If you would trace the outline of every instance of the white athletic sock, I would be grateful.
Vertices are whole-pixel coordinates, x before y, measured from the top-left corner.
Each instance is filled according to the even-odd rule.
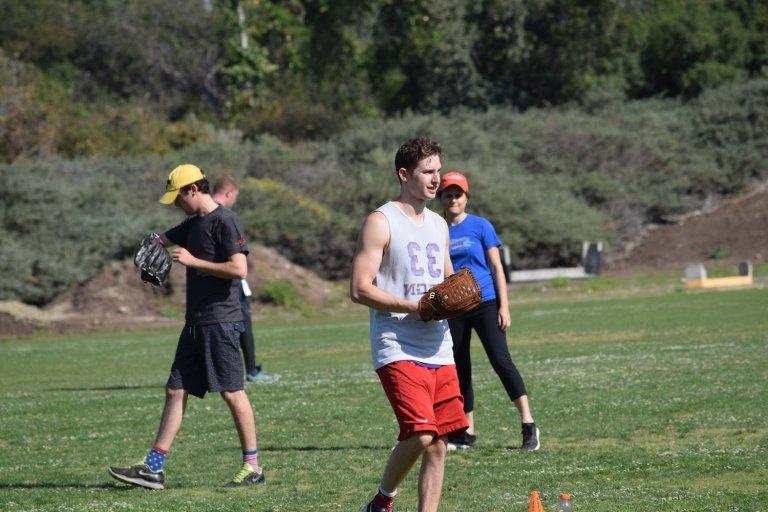
[[[394,498],[397,494],[397,489],[391,492],[386,491],[381,485],[380,485],[378,489],[379,492],[383,495],[389,498]]]

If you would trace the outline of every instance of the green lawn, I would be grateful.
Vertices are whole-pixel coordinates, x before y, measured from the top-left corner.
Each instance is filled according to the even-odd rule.
[[[477,343],[474,354],[479,448],[449,455],[441,511],[526,511],[531,489],[540,491],[547,511],[554,511],[558,492],[570,491],[576,511],[768,511],[768,291],[758,288],[735,291],[656,291],[639,295],[602,293],[513,304],[509,344],[529,389],[533,413],[542,431],[542,450],[531,454],[514,449],[520,442],[518,418]],[[190,399],[186,421],[166,464],[166,491],[127,488],[107,477],[106,465],[132,463],[143,457],[152,442],[162,404],[162,390],[175,345],[177,332],[109,333],[0,342],[0,510],[273,511],[358,510],[374,490],[396,434],[396,425],[369,360],[366,311],[357,308],[325,318],[275,317],[256,324],[257,354],[267,369],[283,375],[278,383],[247,388],[257,411],[261,453],[269,484],[256,489],[225,490],[220,487],[237,469],[240,453],[230,416],[221,398]],[[401,487],[397,511],[416,509],[415,470]]]

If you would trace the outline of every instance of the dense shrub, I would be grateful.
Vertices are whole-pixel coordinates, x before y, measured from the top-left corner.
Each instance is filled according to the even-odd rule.
[[[53,154],[56,149],[56,133],[59,123],[57,112],[48,105],[40,101],[40,95],[36,86],[41,74],[33,67],[6,56],[0,48],[0,114],[0,161],[11,161],[20,155],[33,156],[44,156]]]
[[[185,155],[173,154],[162,157],[140,158],[97,158],[66,161],[58,159],[23,160],[11,165],[0,165],[0,231],[6,241],[0,247],[0,299],[19,299],[38,304],[50,301],[56,294],[89,277],[110,260],[131,256],[141,238],[151,231],[162,232],[177,223],[183,217],[177,209],[159,204],[157,200],[163,192],[169,170],[182,161],[195,161],[212,171],[211,176],[224,172],[217,164],[234,165],[229,158],[235,155],[241,161],[243,153],[236,151],[225,141],[203,147],[194,146]]]
[[[330,277],[344,277],[348,272],[358,227],[366,214],[398,193],[393,166],[394,153],[403,141],[418,134],[433,137],[445,145],[444,170],[458,169],[468,173],[472,187],[469,210],[492,219],[503,241],[512,247],[515,268],[575,262],[583,239],[602,239],[617,247],[633,237],[647,222],[667,222],[675,215],[700,207],[708,198],[730,194],[768,177],[761,163],[768,157],[768,79],[758,79],[709,91],[693,102],[662,100],[592,103],[587,110],[571,108],[535,110],[490,109],[486,112],[456,111],[449,115],[406,114],[390,120],[361,119],[328,140],[290,145],[268,135],[243,143],[235,133],[211,132],[208,142],[198,142],[160,156],[66,160],[24,160],[0,167],[0,233],[7,242],[0,247],[0,296],[41,303],[94,272],[109,258],[129,256],[139,238],[149,230],[162,231],[180,220],[180,211],[157,204],[170,168],[189,161],[202,167],[211,179],[228,172],[241,180],[242,192],[235,209],[244,221],[250,240],[275,247],[292,260]]]
[[[44,303],[73,284],[90,276],[110,259],[121,257],[131,253],[141,233],[147,232],[155,221],[147,209],[135,209],[129,191],[134,185],[126,179],[132,169],[119,166],[93,166],[94,162],[39,161],[0,167],[0,227],[13,243],[3,246],[1,259],[6,266],[19,265],[11,273],[3,275],[0,298],[19,298],[32,303]]]
[[[9,57],[0,49],[0,115],[0,161],[9,162],[21,157],[50,157],[56,155],[68,158],[101,155],[128,155],[152,153],[160,154],[211,138],[210,129],[193,115],[170,123],[149,104],[139,101],[132,102],[120,101],[84,102],[74,100],[71,92],[62,83],[41,73],[34,67]]]
[[[276,305],[288,308],[295,308],[299,306],[301,302],[301,298],[298,292],[293,285],[289,282],[281,280],[267,281],[263,287],[260,297],[263,301],[272,303]]]
[[[712,166],[715,170],[709,180],[710,187],[719,193],[732,193],[768,177],[768,170],[765,165],[768,148],[768,79],[763,78],[744,83],[732,84],[706,92],[692,104],[692,124],[693,138],[698,150],[708,155]]]
[[[238,199],[237,211],[245,224],[250,240],[275,247],[292,258],[295,262],[334,277],[340,277],[346,274],[352,254],[352,244],[353,226],[347,217],[341,216],[309,197],[302,194],[278,181],[263,179],[247,178],[241,185],[241,192]]]

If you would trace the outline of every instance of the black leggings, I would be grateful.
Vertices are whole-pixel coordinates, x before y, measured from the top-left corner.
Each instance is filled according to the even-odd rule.
[[[243,311],[245,330],[241,334],[239,339],[247,374],[261,369],[261,365],[256,364],[255,359],[255,353],[254,340],[252,330],[252,325],[250,305],[250,300],[241,293],[241,306]]]
[[[457,318],[449,320],[450,329],[453,340],[453,351],[462,394],[464,398],[464,412],[470,412],[474,411],[474,396],[472,386],[472,377],[470,353],[470,346],[471,330],[474,329],[477,333],[493,368],[499,377],[510,399],[514,401],[521,396],[527,394],[523,379],[511,359],[507,345],[505,333],[498,327],[498,302],[494,299],[482,303],[476,310]]]

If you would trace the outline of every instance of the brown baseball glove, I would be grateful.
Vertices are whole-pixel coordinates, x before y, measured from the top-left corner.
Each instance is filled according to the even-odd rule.
[[[473,275],[468,269],[464,268],[448,277],[441,283],[429,289],[421,298],[419,302],[419,313],[421,320],[425,321],[453,318],[474,310],[481,302],[481,291]]]
[[[134,263],[141,271],[141,277],[142,281],[150,283],[156,286],[162,286],[169,274],[172,264],[171,256],[161,242],[159,235],[153,233],[142,240],[138,250],[134,258]]]

